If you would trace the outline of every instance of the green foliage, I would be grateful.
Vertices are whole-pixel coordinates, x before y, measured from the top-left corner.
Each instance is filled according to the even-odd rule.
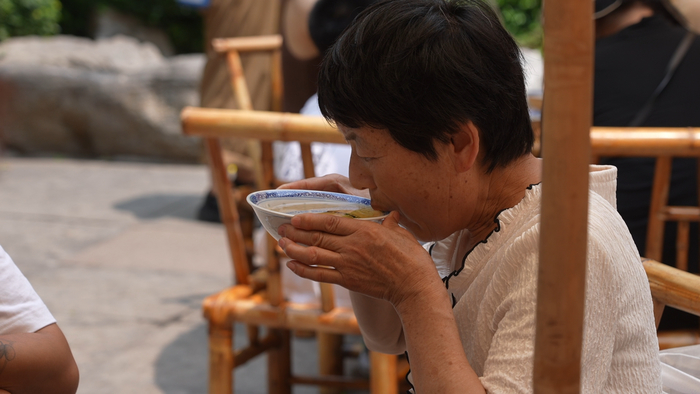
[[[38,35],[51,35],[59,32],[59,26],[58,22],[60,17],[61,5],[60,1],[56,0],[0,0],[0,41],[13,36]]]
[[[521,45],[533,48],[539,48],[542,46],[543,34],[541,23],[541,0],[496,0],[501,13],[505,26]]]
[[[137,18],[145,25],[162,29],[170,38],[175,48],[177,53],[190,53],[203,51],[203,24],[201,16],[196,10],[180,6],[175,0],[62,0],[63,8],[61,24],[61,30],[63,34],[68,34],[89,37],[95,14],[101,9],[108,7]]]

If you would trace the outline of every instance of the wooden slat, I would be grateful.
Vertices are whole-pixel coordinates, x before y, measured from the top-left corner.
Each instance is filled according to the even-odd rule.
[[[250,345],[235,352],[235,366],[237,367],[242,365],[251,359],[263,353],[276,346],[280,345],[281,342],[279,337],[274,335],[267,335],[259,341],[259,343],[255,345]]]
[[[278,113],[262,111],[251,111],[187,107],[182,110],[181,117],[184,134],[189,135],[204,136],[220,138],[230,137],[249,138],[255,138],[265,141],[296,141],[308,143],[315,142],[338,143],[344,144],[346,142],[342,134],[322,118],[289,113]]]
[[[593,59],[593,23],[591,2],[582,1],[555,0],[544,3],[545,96],[542,125],[543,179],[542,184],[540,258],[538,279],[537,314],[533,381],[534,393],[571,394],[580,392],[581,351],[583,328],[586,258],[589,161],[591,152],[589,138],[591,122]]]
[[[219,53],[225,53],[231,51],[245,52],[256,51],[271,51],[281,48],[283,40],[282,35],[269,35],[265,36],[236,37],[232,38],[217,38],[212,40],[212,46],[215,51]]]
[[[315,177],[315,170],[312,151],[310,143],[304,143],[300,143],[300,148],[303,167],[304,177],[309,178]]]
[[[229,249],[233,263],[236,283],[244,285],[248,283],[250,272],[244,239],[240,224],[238,211],[234,201],[231,183],[226,172],[221,153],[221,147],[219,141],[211,138],[205,138],[205,144],[213,180],[213,186],[217,196],[217,201],[222,221],[225,227]]]
[[[662,210],[663,216],[665,220],[672,221],[700,221],[700,207],[678,206],[669,206]]]
[[[252,110],[253,108],[243,70],[240,56],[238,52],[233,51],[228,53],[227,54],[227,63],[231,79],[232,89],[240,110]]]
[[[282,54],[281,50],[276,50],[272,52],[271,61],[271,84],[272,90],[271,101],[271,110],[275,112],[281,112],[283,108],[283,84],[282,61]]]
[[[664,233],[664,216],[663,209],[668,200],[672,161],[671,157],[664,156],[656,159],[655,168],[649,212],[647,234],[646,249],[644,253],[645,257],[660,261],[662,260],[663,243]]]
[[[679,221],[677,225],[676,250],[676,268],[680,269],[684,271],[688,271],[688,258],[689,236],[689,222],[685,221]]]

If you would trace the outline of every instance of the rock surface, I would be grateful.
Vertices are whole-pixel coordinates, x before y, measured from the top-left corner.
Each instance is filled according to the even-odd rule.
[[[198,105],[198,86],[204,62],[203,54],[185,55],[164,58],[154,45],[123,36],[118,36],[95,41],[89,39],[67,36],[49,37],[23,37],[10,39],[0,43],[0,141],[12,149],[31,154],[62,154],[92,157],[140,157],[160,160],[194,162],[200,159],[202,150],[199,139],[182,135],[178,113],[185,105]]]

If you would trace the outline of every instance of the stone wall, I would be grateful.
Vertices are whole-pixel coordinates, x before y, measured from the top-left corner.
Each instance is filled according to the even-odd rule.
[[[171,161],[199,161],[202,152],[200,139],[182,136],[178,112],[186,105],[198,105],[198,86],[204,62],[203,54],[163,57],[155,45],[124,36],[95,40],[68,36],[49,37],[23,37],[10,39],[0,43],[0,141],[9,148],[28,154],[61,154],[92,157],[112,157],[129,156]]]

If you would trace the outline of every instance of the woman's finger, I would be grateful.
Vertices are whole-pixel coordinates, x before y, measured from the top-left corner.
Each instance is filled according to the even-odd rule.
[[[342,284],[342,275],[337,270],[329,268],[319,267],[313,267],[296,260],[291,260],[287,263],[287,267],[298,276],[315,281],[320,282],[338,284]]]
[[[362,226],[371,225],[376,225],[376,223],[364,220],[356,220],[351,218],[338,216],[329,214],[308,213],[294,216],[291,220],[291,225],[298,229],[307,230],[315,230],[342,236],[349,235],[359,230]]]
[[[286,237],[280,239],[279,244],[289,258],[299,261],[307,265],[318,265],[336,267],[341,258],[336,252],[322,248],[313,246],[303,246]]]

